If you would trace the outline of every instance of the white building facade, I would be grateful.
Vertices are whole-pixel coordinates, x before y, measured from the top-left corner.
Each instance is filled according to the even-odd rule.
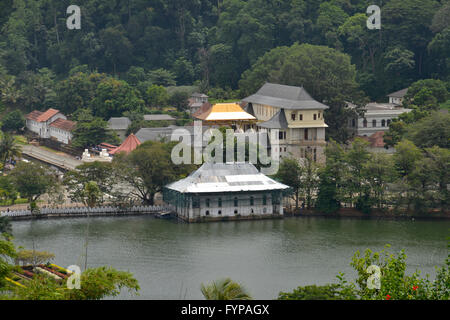
[[[26,126],[28,130],[36,134],[41,138],[46,139],[54,139],[62,143],[66,144],[70,143],[73,136],[72,132],[75,126],[75,122],[70,121],[58,110],[54,109],[50,109],[44,112],[35,110],[26,116]]]

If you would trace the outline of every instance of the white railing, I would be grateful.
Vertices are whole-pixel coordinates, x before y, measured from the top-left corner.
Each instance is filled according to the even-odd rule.
[[[73,215],[80,214],[80,215],[101,213],[106,214],[115,214],[127,212],[134,213],[155,213],[168,211],[172,211],[173,207],[165,205],[167,206],[134,206],[125,208],[121,208],[109,206],[96,207],[92,208],[86,207],[60,208],[41,208],[39,212],[35,215],[65,215],[63,214]],[[17,210],[13,211],[0,211],[0,216],[17,217],[24,216],[28,216],[32,215],[31,210]]]

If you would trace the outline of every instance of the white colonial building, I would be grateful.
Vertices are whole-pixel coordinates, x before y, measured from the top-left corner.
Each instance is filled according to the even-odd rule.
[[[228,219],[238,219],[254,217],[279,217],[283,215],[283,194],[289,191],[289,186],[279,183],[259,172],[254,165],[247,163],[205,163],[196,171],[186,178],[168,185],[163,189],[164,201],[174,206],[177,214],[180,218],[188,222]]]
[[[389,126],[393,119],[398,118],[401,114],[412,111],[411,109],[407,109],[400,106],[396,104],[386,103],[368,103],[363,109],[364,113],[364,117],[359,117],[351,119],[349,125],[350,128],[355,131],[356,135],[369,137],[370,136],[377,132],[383,132],[388,130]],[[349,108],[354,108],[355,106],[349,103]]]
[[[46,139],[54,139],[60,142],[65,144],[69,144],[72,138],[72,132],[75,127],[75,122],[67,120],[66,116],[65,116],[58,110],[51,108],[44,112],[38,111],[37,110],[33,111],[26,116],[26,125],[27,129],[36,134],[41,138]]]

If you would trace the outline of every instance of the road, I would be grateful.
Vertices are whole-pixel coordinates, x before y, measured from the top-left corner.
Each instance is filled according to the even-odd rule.
[[[55,153],[44,149],[39,147],[28,145],[23,145],[22,148],[22,153],[28,156],[50,164],[67,170],[72,170],[83,163],[83,162],[67,155],[64,155],[60,153]]]

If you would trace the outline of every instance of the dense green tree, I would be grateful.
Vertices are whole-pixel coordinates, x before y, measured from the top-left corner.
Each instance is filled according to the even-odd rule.
[[[425,80],[420,80],[412,84],[408,89],[408,91],[404,98],[403,105],[407,107],[414,105],[422,109],[428,110],[432,109],[436,110],[438,108],[439,104],[448,100],[450,95],[446,83],[440,80],[430,79],[423,79]]]
[[[289,186],[293,189],[294,198],[295,198],[296,209],[300,208],[299,207],[300,189],[302,185],[301,177],[303,173],[303,169],[297,160],[292,158],[283,158],[280,164],[280,166],[275,178],[280,181],[280,182]]]
[[[192,171],[193,166],[175,165],[171,162],[171,151],[173,143],[166,144],[161,142],[148,141],[140,146],[128,155],[123,154],[116,156],[114,160],[115,170],[120,181],[131,187],[130,196],[139,198],[144,203],[153,205],[156,193],[161,192],[165,185],[171,182],[186,176]]]
[[[155,108],[162,109],[168,104],[169,100],[169,96],[166,89],[162,86],[154,84],[147,89],[146,94],[146,102],[151,108]]]
[[[9,131],[18,131],[25,127],[25,118],[20,110],[14,110],[5,115],[1,122],[1,130],[8,132]]]
[[[178,90],[173,92],[169,98],[168,102],[171,107],[175,107],[178,111],[182,111],[188,108],[188,101],[189,95],[186,91],[180,90]]]
[[[15,139],[13,135],[8,134],[4,134],[2,138],[0,140],[0,159],[1,163],[4,167],[8,159],[18,157],[21,155],[21,147],[17,144]]]
[[[85,148],[89,146],[96,145],[103,142],[114,143],[119,143],[120,141],[116,133],[113,132],[108,129],[108,124],[104,119],[97,117],[93,117],[91,109],[79,109],[77,113],[78,115],[76,119],[77,123],[75,128],[73,132],[73,136],[72,145],[79,148]]]
[[[48,170],[37,164],[32,162],[27,163],[23,162],[19,162],[10,174],[12,180],[18,192],[20,193],[21,197],[28,199],[30,204],[35,202],[42,195],[56,190],[58,183],[55,175],[48,171]]]
[[[444,114],[440,112],[434,112],[428,116],[423,118],[418,121],[407,126],[405,137],[414,142],[415,145],[421,148],[424,148],[436,146],[443,148],[450,148],[450,129],[449,125],[450,121],[450,116],[448,113]]]
[[[87,197],[85,186],[92,181],[95,181],[96,187],[92,186],[92,189],[96,189],[98,186],[99,192],[97,203],[104,203],[106,195],[111,195],[114,186],[117,182],[113,173],[113,168],[111,163],[99,162],[96,161],[91,163],[85,163],[79,166],[74,170],[70,171],[65,174],[63,182],[67,189],[70,199],[75,202],[84,202]]]
[[[120,117],[126,111],[136,111],[141,110],[144,106],[144,102],[141,98],[140,100],[138,92],[130,86],[125,81],[112,78],[106,78],[99,83],[96,90],[95,95],[90,105],[94,115],[98,116],[104,119],[108,119],[111,117]]]

